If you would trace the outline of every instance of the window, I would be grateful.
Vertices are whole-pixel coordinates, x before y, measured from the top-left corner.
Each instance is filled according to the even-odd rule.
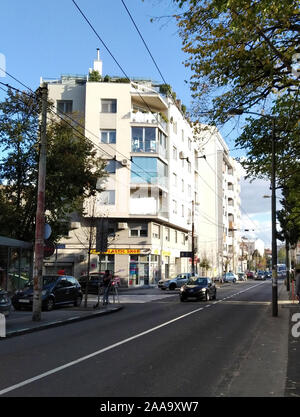
[[[116,160],[114,159],[110,160],[109,161],[108,159],[107,164],[105,168],[106,172],[111,173],[115,173],[116,171]]]
[[[131,183],[143,183],[156,184],[158,183],[162,185],[166,186],[168,177],[168,166],[164,163],[156,158],[146,157],[133,157],[132,161],[134,165],[134,170],[131,170]]]
[[[153,238],[159,239],[160,237],[160,226],[156,224],[153,224],[152,233]]]
[[[114,205],[115,203],[115,190],[106,190],[102,192],[101,192],[98,200],[99,204],[106,205]]]
[[[182,205],[182,217],[184,217],[184,205]]]
[[[173,159],[176,160],[177,160],[177,148],[173,146]]]
[[[191,173],[191,164],[188,160],[187,162],[188,166],[188,172]]]
[[[165,228],[165,239],[166,241],[170,241],[170,229],[169,228]]]
[[[132,152],[157,152],[157,148],[156,133],[157,129],[156,128],[148,127],[132,127]]]
[[[101,263],[101,271],[109,270],[113,272],[114,272],[114,263],[115,265],[114,259],[114,255],[100,255]]]
[[[189,137],[188,142],[188,149],[191,150],[192,145],[192,141]]]
[[[186,191],[185,190],[184,185],[184,180],[183,179],[181,180],[182,186],[182,192]]]
[[[116,130],[101,130],[100,133],[100,142],[102,143],[111,144],[115,144],[116,142]]]
[[[101,99],[101,112],[104,113],[116,113],[117,111],[117,100],[115,99]]]
[[[131,224],[133,225],[130,225],[129,236],[132,237],[147,237],[148,235],[148,225],[146,224],[139,225],[135,224]]]
[[[188,185],[188,197],[191,198],[191,185]]]
[[[172,176],[173,186],[177,187],[175,186],[177,186],[177,176],[174,172]]]
[[[72,110],[73,105],[73,101],[71,100],[57,100],[57,111],[60,113],[72,113],[73,109]]]
[[[175,200],[173,200],[173,213],[176,214],[177,214],[177,201]]]

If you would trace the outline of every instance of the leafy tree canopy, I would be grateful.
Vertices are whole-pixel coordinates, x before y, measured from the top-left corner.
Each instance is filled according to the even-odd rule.
[[[36,98],[25,93],[15,93],[9,90],[7,98],[0,105],[0,145],[2,149],[0,172],[0,222],[0,234],[27,241],[34,241],[36,206],[39,151],[39,103]],[[51,238],[56,241],[68,231],[70,217],[73,212],[82,213],[82,203],[84,198],[97,194],[96,185],[99,178],[106,176],[104,161],[98,156],[95,149],[90,141],[84,137],[77,125],[75,131],[70,123],[63,120],[49,119],[47,125],[46,193],[45,198],[46,222],[50,224],[52,231]]]
[[[293,71],[293,61],[299,49],[299,33],[300,29],[299,20],[300,12],[298,0],[181,0],[174,0],[184,12],[177,16],[178,24],[183,43],[183,49],[189,56],[185,64],[192,70],[191,87],[194,97],[202,103],[206,103],[210,108],[212,121],[224,122],[229,108],[236,107],[242,107],[247,110],[258,104],[262,106],[268,97],[287,92],[296,92],[299,80]]]

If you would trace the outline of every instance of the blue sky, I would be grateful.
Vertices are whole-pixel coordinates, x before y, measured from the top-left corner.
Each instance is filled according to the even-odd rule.
[[[87,74],[96,56],[96,49],[100,47],[100,53],[103,64],[103,74],[124,76],[122,72],[83,18],[71,0],[40,1],[36,0],[1,0],[0,52],[5,58],[7,71],[33,90],[39,86],[39,78],[58,78],[63,74]],[[190,73],[183,63],[186,57],[181,48],[181,43],[175,21],[167,17],[177,11],[171,0],[124,0],[143,36],[166,82],[170,85],[188,109],[192,101],[189,87],[185,80],[189,79]],[[150,79],[160,82],[164,82],[137,33],[123,5],[121,0],[76,0],[79,6],[87,16],[98,33],[127,75]],[[257,228],[257,235],[266,242],[270,242],[270,226],[267,231],[270,213],[270,201],[259,197],[258,193],[268,194],[268,181],[255,190],[256,184],[244,186],[242,194],[242,204],[246,225],[252,219]],[[234,122],[219,129],[230,149],[234,149],[234,138],[242,132],[242,124]],[[22,89],[17,82],[7,76],[0,78],[1,81]],[[257,196],[254,207],[247,195],[254,193]],[[231,151],[232,156],[241,156],[240,151]],[[160,17],[151,24],[150,18]],[[0,89],[0,100],[5,96]]]

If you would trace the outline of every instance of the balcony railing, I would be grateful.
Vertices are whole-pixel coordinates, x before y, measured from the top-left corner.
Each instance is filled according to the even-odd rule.
[[[143,112],[138,111],[136,112],[132,112],[131,115],[131,122],[134,123],[149,124],[156,125],[160,125],[165,132],[167,129],[167,124],[166,122],[159,113]]]

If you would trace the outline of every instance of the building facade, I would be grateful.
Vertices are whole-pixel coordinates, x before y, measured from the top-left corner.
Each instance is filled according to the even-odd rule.
[[[153,285],[161,278],[165,279],[178,273],[191,271],[192,263],[190,253],[193,249],[195,271],[215,276],[222,271],[224,260],[236,236],[229,241],[225,235],[232,226],[238,226],[238,214],[233,212],[234,220],[230,220],[231,207],[229,197],[239,205],[239,190],[237,185],[235,190],[223,189],[229,180],[225,175],[230,175],[223,166],[226,160],[235,172],[235,162],[228,156],[228,148],[218,131],[210,132],[210,140],[195,134],[179,102],[169,95],[164,94],[160,86],[150,81],[135,81],[112,79],[89,83],[84,77],[65,76],[58,80],[47,81],[49,97],[53,102],[57,112],[63,116],[75,112],[84,122],[85,136],[92,141],[100,156],[106,160],[109,175],[105,183],[98,183],[106,189],[93,198],[85,201],[85,216],[73,222],[69,236],[61,240],[54,255],[45,261],[44,268],[48,274],[61,269],[78,277],[87,273],[89,260],[90,272],[110,269],[121,278],[121,284],[130,286]],[[95,240],[91,241],[91,236],[95,236],[95,230],[91,233],[91,219],[107,218],[108,230],[108,247],[105,253],[97,254]],[[101,73],[102,64],[98,56],[93,68]],[[88,257],[89,242],[93,250]],[[232,269],[236,265],[232,256]]]

